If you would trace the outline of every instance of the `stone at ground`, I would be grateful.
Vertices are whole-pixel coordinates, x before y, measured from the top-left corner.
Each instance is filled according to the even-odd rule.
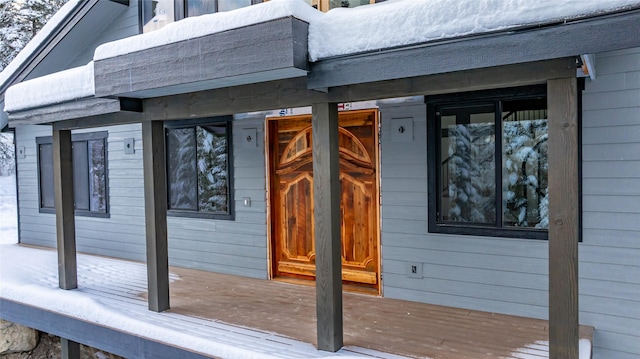
[[[38,342],[38,333],[33,329],[20,325],[3,320],[0,320],[0,354],[16,353],[21,352],[30,351],[34,349]]]

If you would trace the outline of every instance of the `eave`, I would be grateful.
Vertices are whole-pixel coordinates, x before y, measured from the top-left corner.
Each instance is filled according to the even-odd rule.
[[[635,35],[640,23],[640,8],[613,14],[596,16],[569,22],[510,30],[432,42],[410,46],[325,59],[312,63],[308,78],[308,89],[324,89],[341,86],[469,70],[569,57],[636,47],[640,46],[640,37]]]
[[[142,104],[138,99],[122,98],[96,98],[90,97],[68,102],[51,105],[43,107],[14,112],[9,115],[11,127],[22,125],[28,125],[51,124],[56,128],[72,129],[73,128],[81,128],[91,126],[101,126],[141,122],[142,118]]]

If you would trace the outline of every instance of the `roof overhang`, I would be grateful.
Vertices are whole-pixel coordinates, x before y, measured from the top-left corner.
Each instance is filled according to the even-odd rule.
[[[70,129],[122,124],[140,122],[142,121],[142,104],[139,99],[123,98],[94,98],[92,97],[51,105],[44,107],[9,113],[9,125],[12,127],[23,125],[53,124],[55,128],[62,129]]]
[[[97,97],[118,96],[145,98],[162,96],[290,78],[306,76],[308,68],[307,55],[308,23],[293,17],[283,18],[173,43],[95,61],[95,92]]]
[[[640,8],[628,11],[543,26],[530,27],[464,37],[372,52],[325,59],[312,63],[308,78],[308,89],[324,89],[340,86],[405,78],[538,61],[631,48],[640,46],[640,38],[637,33],[640,22]]]

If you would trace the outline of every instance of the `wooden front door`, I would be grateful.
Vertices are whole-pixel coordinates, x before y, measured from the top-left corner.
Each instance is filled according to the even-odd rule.
[[[272,276],[315,280],[315,244],[314,240],[312,146],[311,115],[274,118],[268,120],[269,139],[271,244],[272,248]],[[340,177],[341,185],[342,276],[344,284],[379,290],[378,197],[377,110],[346,111],[339,114]]]

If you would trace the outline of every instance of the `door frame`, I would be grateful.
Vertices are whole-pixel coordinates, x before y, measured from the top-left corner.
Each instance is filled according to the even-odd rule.
[[[274,257],[274,253],[276,244],[275,227],[272,220],[272,197],[274,194],[272,189],[273,181],[272,176],[274,160],[271,151],[271,140],[277,137],[277,133],[273,134],[272,121],[302,119],[309,118],[310,114],[304,114],[281,116],[266,116],[265,121],[264,141],[265,147],[265,163],[267,226],[267,271],[269,280],[293,281],[302,284],[315,285],[315,281],[289,279],[285,277],[279,278],[275,276],[277,262]],[[373,129],[375,158],[374,162],[376,174],[375,175],[375,183],[377,194],[375,197],[375,209],[376,225],[374,229],[374,241],[377,248],[377,266],[378,282],[377,291],[373,291],[369,289],[363,290],[358,290],[357,287],[350,287],[344,288],[345,290],[361,292],[375,295],[382,296],[383,292],[381,233],[381,176],[380,169],[381,165],[380,136],[380,110],[376,107],[370,108],[339,111],[338,115],[345,113],[374,113],[374,122]]]

